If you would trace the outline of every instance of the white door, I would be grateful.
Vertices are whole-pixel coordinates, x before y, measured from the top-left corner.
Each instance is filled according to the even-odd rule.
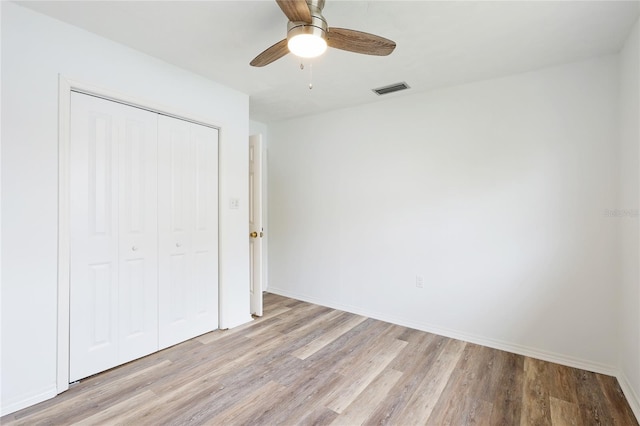
[[[119,166],[119,290],[119,327],[120,351],[118,365],[156,351],[158,347],[158,257],[157,253],[158,241],[157,206],[157,114],[130,107],[123,107],[128,110],[123,129],[123,141],[120,145]],[[141,119],[134,119],[134,112]]]
[[[157,118],[153,113],[87,95],[71,93],[70,151],[70,251],[70,381],[74,381],[142,356],[157,350],[158,329],[157,314],[156,127]]]
[[[159,287],[159,320],[160,324],[159,347],[164,348],[213,330],[218,327],[218,193],[218,130],[161,115],[158,122],[158,161]]]
[[[250,240],[250,287],[251,313],[257,316],[262,316],[263,312],[262,285],[263,266],[262,261],[263,238],[264,232],[262,216],[262,139],[261,135],[252,135],[249,140],[249,212],[250,218],[249,222]]]

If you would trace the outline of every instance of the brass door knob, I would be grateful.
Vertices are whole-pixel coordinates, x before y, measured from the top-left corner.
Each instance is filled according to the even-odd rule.
[[[253,232],[251,232],[250,235],[251,238],[256,238],[258,237],[258,233],[255,231]]]

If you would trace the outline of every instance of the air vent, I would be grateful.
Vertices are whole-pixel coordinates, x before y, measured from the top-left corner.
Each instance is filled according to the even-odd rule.
[[[372,90],[378,95],[383,95],[403,90],[410,88],[405,82],[400,82],[402,83],[397,83],[390,85],[373,89]]]

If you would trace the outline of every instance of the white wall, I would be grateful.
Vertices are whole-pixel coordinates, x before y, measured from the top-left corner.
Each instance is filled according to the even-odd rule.
[[[616,220],[606,216],[605,211],[616,207],[618,181],[615,142],[618,136],[617,105],[617,58],[613,56],[518,75],[386,100],[377,103],[271,124],[269,128],[270,260],[270,291],[474,342],[604,372],[615,373],[617,364],[616,311],[618,306],[616,244]],[[416,288],[416,275],[424,276],[424,289]]]
[[[620,195],[618,206],[622,213],[618,218],[620,245],[620,277],[621,281],[620,318],[620,382],[638,418],[640,418],[640,281],[639,268],[640,254],[638,245],[640,238],[638,224],[639,194],[640,190],[639,181],[640,177],[639,158],[640,132],[640,84],[640,21],[638,21],[620,54],[620,99],[619,108],[620,130]]]
[[[268,130],[268,126],[264,123],[259,122],[252,120],[250,120],[249,125],[249,131],[250,135],[261,134],[266,135]]]
[[[8,2],[1,2],[2,14],[2,263],[2,363],[1,367],[2,415],[55,395],[56,371],[57,265],[58,75],[115,91],[181,112],[221,126],[220,155],[220,269],[221,327],[231,327],[250,320],[247,229],[248,225],[248,96],[127,48]],[[241,199],[240,210],[229,210],[227,200],[232,197]]]

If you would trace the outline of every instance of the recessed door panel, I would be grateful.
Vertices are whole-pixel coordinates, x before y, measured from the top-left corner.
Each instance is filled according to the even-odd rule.
[[[112,265],[109,263],[89,266],[89,281],[86,285],[89,287],[90,297],[87,301],[91,304],[88,307],[91,312],[90,335],[90,340],[89,351],[96,351],[113,344],[113,337],[117,337],[112,327],[113,313],[110,304],[104,302],[112,299],[112,292],[114,289],[112,285]]]
[[[94,111],[90,111],[89,116],[89,131],[87,135],[89,163],[89,171],[88,181],[90,186],[89,193],[89,216],[91,223],[91,231],[94,236],[105,236],[111,234],[112,204],[112,184],[114,179],[113,175],[111,142],[116,135],[113,134],[116,130],[111,116]]]
[[[217,144],[212,144],[210,140],[211,136],[206,132],[194,132],[195,163],[195,229],[198,231],[209,231],[213,226],[217,227],[217,223],[211,223],[211,220],[215,220],[217,216],[210,211],[218,206],[212,205],[213,201],[211,194],[216,194],[217,180],[217,168],[212,164],[213,160],[217,162],[216,156]]]
[[[185,322],[188,316],[187,297],[183,289],[188,285],[189,281],[187,274],[187,264],[188,258],[186,254],[174,254],[170,256],[170,275],[168,291],[167,295],[172,302],[163,310],[162,315],[168,320],[170,325],[174,325]]]
[[[211,266],[215,264],[215,259],[212,259],[212,253],[209,251],[194,252],[194,282],[195,296],[194,300],[195,304],[195,311],[196,315],[207,315],[209,312],[209,303],[206,302],[212,297],[212,278],[214,270]]]
[[[189,162],[189,129],[185,126],[177,126],[171,129],[170,135],[171,155],[170,153],[171,168],[169,178],[170,178],[171,198],[170,206],[171,210],[171,230],[174,232],[185,232],[189,225],[189,220],[190,206],[193,200],[190,191],[193,185],[192,180],[193,171]]]
[[[144,226],[149,217],[145,217],[145,213],[150,209],[155,217],[154,203],[149,204],[150,199],[154,198],[155,190],[146,187],[149,179],[156,179],[152,174],[156,170],[154,146],[147,147],[145,141],[149,138],[155,138],[155,128],[145,129],[145,123],[135,120],[127,120],[125,132],[125,143],[121,145],[122,153],[121,158],[123,162],[122,191],[122,198],[124,202],[124,220],[121,226],[125,232],[134,233],[144,232]],[[149,189],[153,192],[148,194]],[[151,133],[149,135],[145,130]]]
[[[123,262],[123,270],[121,276],[121,297],[123,301],[120,312],[120,321],[121,327],[120,331],[124,339],[134,339],[142,334],[145,328],[145,313],[148,308],[145,296],[145,265],[143,259],[134,259]]]

